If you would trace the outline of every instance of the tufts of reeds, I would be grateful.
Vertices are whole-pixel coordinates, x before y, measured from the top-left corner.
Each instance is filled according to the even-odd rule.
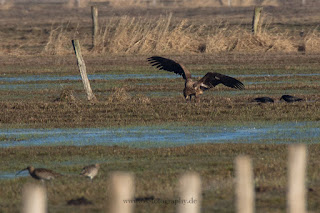
[[[113,103],[123,103],[128,101],[131,100],[132,97],[131,96],[125,89],[126,88],[114,88],[112,94],[108,97],[107,101]]]
[[[14,5],[13,1],[4,0],[0,0],[0,10],[10,10]]]
[[[51,29],[46,44],[43,50],[43,53],[53,55],[63,55],[71,53],[73,51],[71,43],[71,40],[77,38],[79,33],[78,30],[78,24],[71,32],[69,29],[69,22],[66,26],[62,25],[62,24],[54,28],[52,24]]]
[[[265,5],[268,6],[278,6],[282,3],[281,2],[280,0],[233,0],[229,2],[228,0],[108,0],[109,4],[114,7],[144,7],[148,6],[159,7],[185,7],[189,8],[208,7],[225,7],[229,6],[244,7],[253,6],[259,4]],[[98,1],[102,2],[105,0],[100,0]],[[231,5],[228,4],[230,3]]]
[[[106,26],[101,33],[98,39],[97,46],[95,50],[99,52],[105,52],[118,54],[129,53],[127,54],[138,53],[143,54],[159,52],[160,53],[172,53],[191,52],[195,52],[199,43],[196,39],[196,34],[202,30],[196,32],[192,32],[194,27],[185,20],[184,20],[175,24],[171,23],[172,15],[158,19],[137,18],[123,17],[118,19],[114,19],[107,23]]]
[[[65,54],[66,52],[65,45],[66,47],[66,42],[70,42],[67,35],[66,30],[63,26],[60,26],[54,29],[52,27],[49,35],[48,40],[44,48],[44,53],[50,54],[53,55],[58,55]]]
[[[67,88],[63,90],[58,98],[53,101],[66,102],[70,103],[71,102],[75,102],[76,100],[76,99],[74,95],[74,91],[70,88]]]
[[[134,97],[134,101],[141,104],[150,104],[151,102],[150,98],[142,94],[138,94]]]
[[[253,35],[248,27],[230,25],[226,23],[221,22],[214,25],[199,24],[195,24],[187,20],[173,20],[172,14],[158,18],[136,18],[128,17],[112,18],[101,28],[96,41],[96,45],[92,50],[87,47],[91,47],[91,37],[90,33],[82,35],[81,41],[85,53],[89,51],[92,53],[131,54],[185,54],[200,53],[239,52],[265,52],[270,51],[290,53],[299,51],[297,47],[301,39],[298,35],[294,36],[285,30],[281,32],[281,30],[274,28],[269,29],[268,25],[261,25],[258,35]],[[44,52],[48,54],[64,54],[72,52],[70,41],[77,32],[68,32],[67,27],[61,26],[51,30]],[[305,36],[306,49],[310,52],[319,52],[320,37],[316,29]]]

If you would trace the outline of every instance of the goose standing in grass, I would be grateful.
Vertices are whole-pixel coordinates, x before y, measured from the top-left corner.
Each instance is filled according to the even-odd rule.
[[[302,98],[298,98],[290,95],[283,95],[280,99],[280,101],[283,100],[290,103],[291,102],[296,102],[304,100]]]
[[[243,83],[236,79],[229,76],[218,73],[213,72],[209,72],[204,76],[198,80],[192,79],[191,74],[183,65],[176,62],[170,59],[165,58],[158,56],[153,56],[148,59],[149,63],[153,66],[160,70],[163,70],[175,73],[181,75],[185,81],[185,87],[183,91],[183,94],[186,100],[186,101],[191,100],[193,95],[198,102],[199,100],[199,96],[205,91],[209,89],[214,87],[220,83],[228,87],[242,90],[244,87]]]
[[[20,171],[16,174],[16,176],[22,172],[26,170],[28,170],[30,175],[35,179],[43,181],[46,180],[56,179],[54,178],[58,177],[63,175],[51,170],[43,168],[35,168],[32,166],[28,166],[28,167]]]
[[[94,164],[86,166],[82,169],[82,170],[80,174],[81,175],[88,177],[92,180],[98,173],[100,166],[99,164]]]

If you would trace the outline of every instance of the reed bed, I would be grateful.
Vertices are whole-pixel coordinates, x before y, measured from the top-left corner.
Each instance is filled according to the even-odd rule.
[[[115,7],[141,7],[145,6],[164,7],[181,7],[181,6],[190,8],[205,7],[217,7],[238,6],[245,7],[250,6],[259,5],[258,4],[270,6],[278,6],[284,3],[283,1],[277,0],[234,0],[230,1],[226,0],[108,0],[109,4]],[[100,2],[106,1],[104,0],[100,0]]]
[[[269,28],[267,23],[260,26],[260,31],[257,36],[251,33],[250,26],[246,27],[239,25],[231,25],[222,21],[215,24],[214,26],[205,24],[195,24],[186,19],[180,20],[175,20],[170,13],[168,16],[162,16],[158,18],[142,17],[115,17],[106,22],[101,28],[97,38],[96,46],[92,49],[91,46],[91,37],[90,33],[82,34],[80,42],[85,48],[84,52],[97,53],[126,54],[181,54],[204,53],[239,52],[262,52],[273,51],[287,53],[298,52],[298,47],[302,42],[309,52],[319,52],[320,36],[316,29],[306,33],[302,39],[297,32],[294,36],[289,30],[281,31],[275,27]],[[44,48],[44,53],[55,54],[59,55],[72,52],[69,41],[78,35],[73,31],[68,31],[68,26],[62,27],[63,26],[51,30],[46,46]]]

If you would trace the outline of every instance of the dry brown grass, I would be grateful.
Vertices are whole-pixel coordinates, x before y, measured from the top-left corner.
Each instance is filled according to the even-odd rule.
[[[125,88],[114,88],[112,94],[108,97],[107,101],[112,103],[114,102],[119,103],[123,103],[130,100],[131,98],[130,94],[126,92]]]
[[[74,90],[71,89],[71,88],[67,88],[63,90],[60,95],[55,101],[68,102],[75,102],[76,100],[76,99],[74,95]]]
[[[12,8],[14,4],[12,1],[1,0],[0,3],[0,11],[3,10],[8,10]]]
[[[297,6],[287,10],[288,5],[278,8],[264,7],[262,21],[267,19],[268,24],[262,23],[259,36],[252,36],[251,31],[251,20],[253,13],[253,7],[230,7],[218,8],[214,6],[202,7],[208,1],[204,0],[196,3],[192,0],[175,1],[183,6],[163,8],[150,6],[137,8],[123,8],[110,6],[106,7],[103,3],[99,4],[99,23],[100,29],[96,47],[92,49],[90,5],[84,8],[66,8],[65,5],[57,4],[52,8],[44,4],[31,4],[25,5],[25,9],[16,4],[8,11],[2,10],[3,20],[9,24],[3,24],[0,33],[0,54],[23,55],[37,54],[41,53],[45,55],[60,55],[73,54],[71,39],[79,39],[84,54],[116,54],[121,55],[138,54],[142,55],[151,54],[192,54],[197,53],[244,52],[248,53],[272,51],[277,52],[297,52],[301,41],[298,33],[304,29],[305,33],[303,40],[307,53],[319,53],[320,36],[316,27],[317,11],[309,5],[303,8]],[[20,15],[30,13],[38,18],[29,19],[24,23],[17,23]],[[132,1],[132,4],[142,4],[142,1]],[[291,17],[295,11],[300,12],[297,16]],[[189,2],[191,6],[195,8],[188,8]],[[131,1],[125,3],[130,6]],[[281,12],[283,7],[285,13]]]
[[[144,7],[148,6],[161,7],[181,7],[181,6],[190,8],[205,7],[225,7],[229,6],[229,1],[227,0],[155,0],[157,1],[149,0],[150,1],[142,0],[109,0],[108,2],[114,7]],[[261,0],[263,1],[257,0],[232,0],[231,2],[231,6],[242,7],[253,6],[261,4],[263,5],[270,6],[278,6],[282,3],[281,2],[280,0]],[[99,0],[99,2],[105,2],[105,0]]]
[[[55,28],[51,27],[51,29],[50,33],[48,37],[48,40],[44,48],[43,53],[53,55],[62,55],[70,52],[70,48],[65,48],[69,46],[71,39],[73,36],[67,33],[66,28],[68,27],[65,27],[62,25]],[[76,32],[78,30],[75,30],[75,34]]]
[[[215,26],[203,24],[195,24],[186,19],[182,20],[175,20],[170,13],[168,16],[160,16],[159,18],[141,17],[137,18],[128,16],[110,19],[100,30],[95,48],[91,51],[91,37],[90,33],[84,35],[81,41],[85,53],[90,51],[90,53],[133,54],[178,54],[209,53],[215,53],[235,51],[236,52],[263,52],[272,51],[288,53],[297,52],[301,39],[298,35],[294,36],[287,30],[281,30],[275,27],[270,29],[268,24],[261,25],[259,34],[255,36],[251,33],[250,28],[245,28],[240,25],[232,25],[222,22],[216,24]],[[51,30],[44,52],[51,54],[61,54],[72,53],[70,46],[70,40],[75,37],[76,31],[67,32],[66,28],[61,26]],[[308,52],[319,52],[320,35],[315,28],[312,32],[307,33],[305,40]]]
[[[318,52],[319,50],[320,43],[318,30],[316,27],[314,30],[307,33],[304,39],[305,44],[306,48],[307,51],[314,52]]]

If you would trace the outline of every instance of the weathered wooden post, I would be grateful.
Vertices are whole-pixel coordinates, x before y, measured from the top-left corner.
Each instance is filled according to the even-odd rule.
[[[254,35],[257,35],[258,31],[259,24],[261,13],[263,8],[261,7],[255,7],[254,10],[254,12],[252,24],[252,31]]]
[[[306,4],[306,0],[302,0],[302,5],[305,5]]]
[[[157,6],[157,0],[152,0],[152,4],[153,6]]]
[[[295,145],[290,145],[289,148],[288,174],[288,178],[287,211],[289,213],[306,213],[306,194],[305,187],[306,165],[306,160],[307,156],[306,151],[306,146],[303,144],[297,144]]]
[[[230,0],[228,0],[228,6],[231,7],[231,5],[232,1]]]
[[[179,187],[178,187],[180,198],[179,196],[179,201],[177,207],[177,212],[180,213],[198,213],[200,212],[201,198],[201,181],[199,175],[195,173],[187,173],[182,176],[179,180]]]
[[[135,194],[134,180],[133,176],[129,173],[119,172],[114,172],[110,177],[110,191],[111,193],[109,197],[109,211],[107,212],[114,213],[129,213],[133,212],[134,206],[134,192]]]
[[[305,38],[305,34],[304,31],[300,31],[299,35],[298,48],[298,52],[302,52],[300,53],[305,54],[306,50]]]
[[[236,212],[241,213],[253,213],[255,210],[255,196],[254,192],[253,175],[252,166],[250,158],[246,156],[238,156],[235,161],[236,177],[236,192],[235,190],[236,196]]]
[[[87,95],[87,99],[90,101],[95,101],[97,100],[91,89],[90,83],[87,76],[85,63],[82,56],[80,47],[79,40],[72,40],[72,42],[75,53],[80,74],[81,74],[82,81]]]
[[[92,49],[96,47],[97,43],[98,31],[98,8],[95,6],[91,6],[92,22]]]
[[[47,211],[47,197],[45,188],[43,186],[32,184],[28,185],[26,185],[23,190],[23,199],[22,212],[25,213],[46,213]]]

